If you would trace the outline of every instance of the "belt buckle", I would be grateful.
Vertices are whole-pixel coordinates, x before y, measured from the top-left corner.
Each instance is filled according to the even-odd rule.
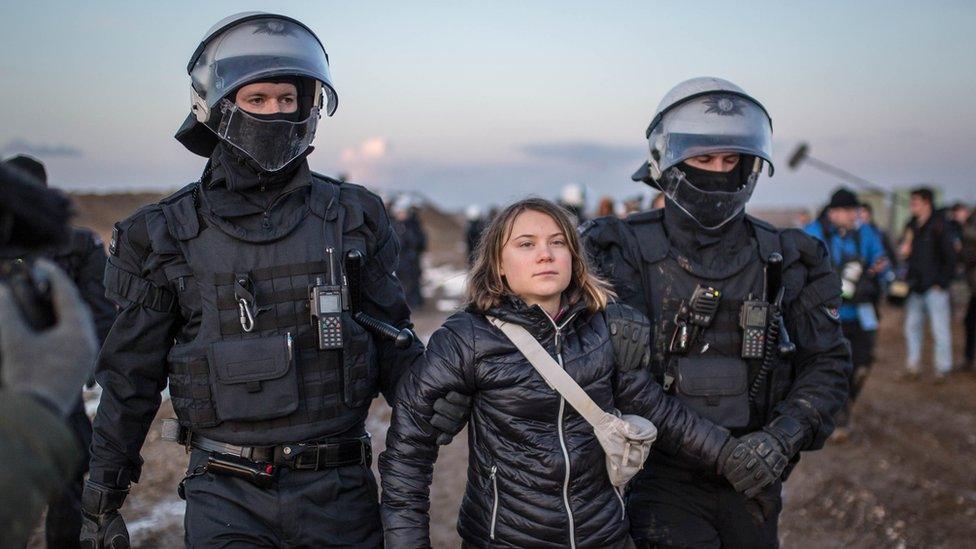
[[[317,470],[319,467],[320,445],[314,444],[298,443],[300,444],[292,445],[293,449],[297,449],[293,456],[293,461],[292,468],[298,470]],[[304,458],[312,453],[311,451],[314,447],[314,457],[310,462]]]

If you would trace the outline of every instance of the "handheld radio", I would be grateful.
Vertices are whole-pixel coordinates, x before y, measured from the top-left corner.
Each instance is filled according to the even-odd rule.
[[[333,248],[327,248],[326,253],[328,257],[330,276],[330,281],[327,285],[324,276],[317,276],[315,283],[310,292],[310,307],[313,325],[317,328],[319,350],[328,350],[341,349],[343,344],[341,316],[342,308],[342,290],[336,279],[336,267]]]

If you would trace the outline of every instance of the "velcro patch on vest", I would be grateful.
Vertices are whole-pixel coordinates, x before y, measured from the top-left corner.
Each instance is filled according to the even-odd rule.
[[[120,235],[120,230],[117,223],[113,228],[109,247],[109,251],[110,255],[118,257],[118,243]]]
[[[833,305],[822,305],[821,308],[825,315],[832,321],[836,323],[840,323],[841,321],[838,307]]]

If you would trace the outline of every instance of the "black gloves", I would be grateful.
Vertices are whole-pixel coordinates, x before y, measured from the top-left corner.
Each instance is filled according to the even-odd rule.
[[[5,285],[0,285],[0,317],[2,321],[0,328],[0,353],[3,357],[2,385],[10,390],[33,394],[65,416],[69,415],[80,397],[81,386],[90,374],[97,351],[97,344],[90,311],[70,278],[53,263],[45,259],[37,259],[34,269],[50,282],[54,312],[58,322],[50,328],[42,331],[34,331],[24,319],[11,289]]]
[[[744,436],[740,439],[731,439],[723,448],[718,467],[720,474],[726,477],[735,489],[750,498],[754,498],[764,488],[779,479],[789,462],[803,446],[808,434],[807,428],[800,422],[789,416],[779,416],[760,430]]]
[[[769,485],[779,479],[789,460],[776,447],[774,440],[761,430],[739,439],[730,438],[723,448],[718,463],[718,472],[728,480],[735,490],[752,499]]]
[[[85,484],[82,497],[82,506],[83,522],[80,540],[82,549],[126,549],[130,547],[129,536],[125,523],[118,510],[122,505],[127,494],[128,489],[115,489],[100,485],[89,480]]]
[[[430,422],[439,432],[436,442],[440,445],[446,445],[450,443],[454,436],[464,428],[470,416],[471,398],[451,390],[445,397],[437,399],[434,404],[434,414]]]
[[[621,371],[628,371],[647,367],[650,360],[650,343],[652,327],[648,319],[637,310],[621,303],[609,303],[605,312],[617,364]]]

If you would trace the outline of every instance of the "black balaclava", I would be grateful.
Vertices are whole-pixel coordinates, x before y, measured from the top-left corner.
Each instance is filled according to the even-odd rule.
[[[705,228],[669,198],[665,202],[664,215],[665,230],[676,252],[686,261],[681,261],[697,275],[715,279],[730,276],[738,272],[753,260],[759,259],[745,222],[745,211],[741,211],[729,221],[721,226],[713,229]],[[728,172],[715,172],[692,167],[682,162],[677,166],[695,187],[705,192],[734,192],[745,185],[756,157],[743,155],[736,167]]]
[[[711,192],[719,191],[724,192],[735,192],[745,186],[751,173],[755,160],[755,156],[745,155],[740,155],[739,162],[729,172],[716,172],[693,167],[684,162],[678,163],[677,168],[684,172],[689,182],[702,191]]]

